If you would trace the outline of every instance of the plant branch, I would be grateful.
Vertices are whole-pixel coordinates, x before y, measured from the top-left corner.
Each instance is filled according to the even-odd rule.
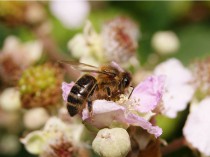
[[[162,154],[163,156],[171,153],[182,148],[186,146],[186,141],[184,137],[183,137],[176,139],[170,143],[166,146],[161,149]]]

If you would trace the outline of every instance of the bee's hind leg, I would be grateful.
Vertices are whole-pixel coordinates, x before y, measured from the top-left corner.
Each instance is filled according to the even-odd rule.
[[[93,119],[93,111],[92,102],[89,98],[87,102],[88,104],[88,108],[89,116],[91,119],[92,121]]]
[[[93,102],[90,100],[88,100],[87,103],[88,103],[88,107],[89,117],[92,117],[93,115]]]
[[[93,96],[94,92],[98,86],[97,87],[97,83],[92,89],[90,94],[87,100],[88,106],[87,105],[88,108],[89,116],[93,122],[93,106],[92,101],[94,100]]]

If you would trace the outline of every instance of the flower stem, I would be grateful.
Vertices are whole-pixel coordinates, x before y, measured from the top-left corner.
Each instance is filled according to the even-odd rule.
[[[163,156],[171,153],[180,149],[181,148],[185,147],[186,145],[186,141],[184,137],[183,137],[176,139],[170,143],[166,146],[161,149],[162,154]]]

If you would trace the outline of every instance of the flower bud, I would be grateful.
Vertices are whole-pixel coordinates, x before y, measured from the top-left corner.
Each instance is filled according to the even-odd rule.
[[[0,105],[2,108],[3,109],[7,111],[13,111],[19,109],[21,105],[20,99],[20,95],[19,91],[14,88],[8,88],[6,89],[1,93],[0,98]]]
[[[24,115],[23,119],[25,127],[29,129],[37,129],[44,125],[47,120],[49,119],[49,115],[45,109],[40,107],[41,108],[34,108],[27,111]],[[36,119],[36,121],[33,120]]]
[[[152,39],[152,45],[155,50],[160,54],[163,55],[175,53],[179,48],[180,42],[179,44],[179,40],[175,33],[170,31],[162,31],[155,33]]]
[[[104,157],[125,157],[130,150],[131,148],[131,144],[129,136],[126,130],[121,128],[117,128],[109,129],[105,128],[105,129],[100,130],[97,135],[92,144],[92,146],[95,152],[101,156]]]

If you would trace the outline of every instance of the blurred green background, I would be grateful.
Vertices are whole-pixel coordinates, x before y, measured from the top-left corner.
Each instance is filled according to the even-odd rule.
[[[171,57],[175,57],[181,60],[186,65],[188,65],[197,58],[201,58],[210,55],[210,2],[190,1],[186,1],[184,2],[180,1],[142,2],[111,1],[104,2],[96,1],[98,2],[90,1],[91,9],[89,17],[97,31],[99,29],[103,22],[116,16],[126,15],[132,18],[138,23],[141,34],[138,51],[138,57],[142,65],[145,65],[150,54],[154,52],[153,48],[151,46],[151,38],[155,32],[169,30],[174,31],[177,35],[180,41],[180,47],[177,53],[162,57],[162,60]],[[82,31],[82,27],[77,29],[67,29],[50,13],[48,3],[44,4],[49,19],[52,23],[53,29],[51,35],[59,46],[63,53],[69,55],[67,48],[67,42],[77,33]],[[169,142],[182,135],[182,127],[187,117],[188,109],[180,114],[176,119],[170,119],[163,117],[158,117],[158,124],[163,128],[164,132],[162,136],[164,138]],[[34,39],[36,38],[29,28],[23,25],[12,27],[8,26],[2,21],[0,21],[0,47],[2,47],[5,38],[9,35],[15,35],[24,40]],[[181,149],[181,150],[168,155],[168,157],[178,156],[181,157],[193,156],[192,152],[186,148]],[[33,156],[29,154],[22,148],[18,154],[12,155],[15,157],[26,157]],[[6,157],[6,155],[1,154],[0,150],[0,157]]]

